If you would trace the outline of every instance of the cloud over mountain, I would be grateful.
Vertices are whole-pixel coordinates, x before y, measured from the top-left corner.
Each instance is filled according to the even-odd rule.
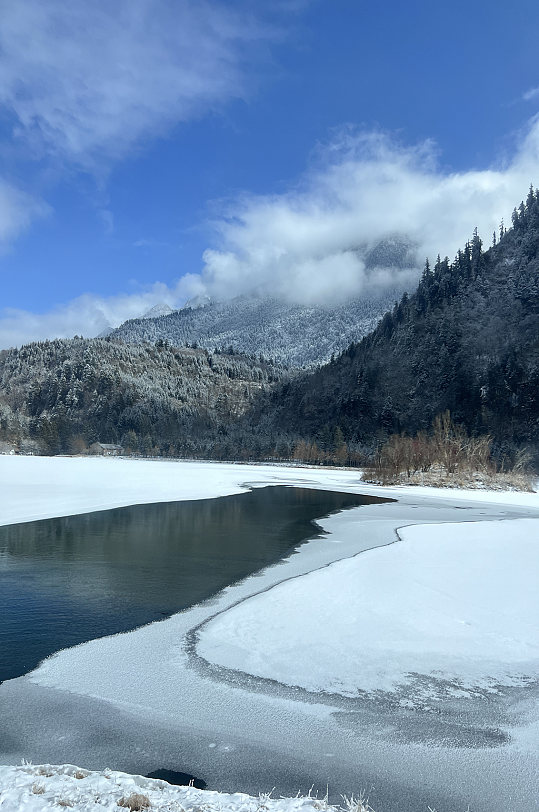
[[[113,326],[117,326],[127,319],[138,317],[157,304],[166,304],[175,308],[178,302],[186,298],[181,281],[176,287],[170,287],[157,281],[154,285],[137,290],[108,297],[87,293],[44,313],[34,313],[26,310],[11,308],[0,309],[0,349],[23,344],[33,340],[80,335],[92,337]]]
[[[452,257],[470,236],[470,224],[475,224],[487,243],[503,216],[508,224],[513,206],[526,194],[529,183],[539,181],[539,120],[533,119],[510,160],[487,169],[449,172],[438,162],[435,146],[429,141],[414,147],[401,146],[385,134],[344,131],[326,147],[319,150],[313,165],[297,185],[281,195],[245,195],[226,207],[214,224],[215,245],[205,252],[202,279],[209,292],[217,296],[230,296],[258,286],[298,302],[317,302],[364,293],[381,284],[387,286],[402,269],[378,272],[366,259],[369,250],[386,238],[404,239],[415,246],[415,258],[410,258],[410,268],[422,266],[427,255],[433,260],[438,253]]]
[[[539,182],[539,119],[533,119],[518,143],[511,158],[488,169],[450,172],[441,165],[431,142],[409,147],[400,145],[386,135],[343,130],[329,145],[319,149],[309,169],[297,184],[281,195],[243,195],[219,209],[211,224],[209,247],[204,253],[202,272],[187,274],[174,283],[157,282],[152,286],[112,297],[87,294],[42,315],[12,310],[0,314],[0,347],[38,338],[83,334],[88,336],[137,316],[159,302],[177,308],[192,296],[208,294],[219,299],[259,289],[298,303],[334,303],[358,295],[372,295],[404,278],[413,286],[427,255],[433,260],[438,253],[452,257],[470,236],[470,224],[475,224],[487,245],[502,216],[509,225],[512,209],[526,194],[530,182]],[[405,264],[377,263],[377,247],[384,239],[409,246]]]

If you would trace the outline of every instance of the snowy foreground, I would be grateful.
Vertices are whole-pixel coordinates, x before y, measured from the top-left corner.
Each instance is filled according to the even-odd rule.
[[[146,809],[167,812],[270,812],[314,812],[322,809],[331,812],[335,808],[313,798],[273,799],[263,794],[256,798],[241,793],[227,794],[200,790],[190,787],[173,786],[164,781],[107,770],[93,772],[70,765],[55,766],[47,765],[36,766],[26,764],[16,767],[0,767],[0,807],[3,812],[39,812],[52,809],[71,809],[75,812],[95,812],[102,809],[117,812],[121,809],[142,810]],[[368,811],[361,803],[347,805],[356,812]]]
[[[393,497],[397,502],[362,506],[319,521],[327,535],[309,542],[282,562],[225,589],[211,600],[154,624],[58,652],[29,675],[0,686],[0,763],[16,765],[25,757],[37,763],[75,762],[100,771],[104,766],[144,775],[159,767],[188,772],[223,790],[259,793],[277,786],[277,794],[306,793],[313,782],[320,791],[330,782],[330,798],[367,791],[373,807],[389,812],[419,812],[430,806],[442,812],[530,811],[537,796],[539,721],[535,695],[539,677],[538,601],[534,583],[539,562],[539,495],[532,494],[366,486],[356,472],[275,466],[109,459],[0,457],[0,525],[132,504],[206,498],[241,492],[245,488],[284,484]],[[39,777],[24,768],[0,768],[3,809],[44,809],[65,780],[73,792],[84,784],[95,794],[114,779],[102,773],[76,780],[66,767],[59,777]],[[173,788],[168,808],[190,809],[274,809],[319,808],[312,800],[265,803],[244,796],[200,795],[201,791]],[[143,778],[117,778],[122,796],[136,790]],[[27,780],[24,801],[10,793]],[[41,794],[30,791],[34,781],[50,788]]]

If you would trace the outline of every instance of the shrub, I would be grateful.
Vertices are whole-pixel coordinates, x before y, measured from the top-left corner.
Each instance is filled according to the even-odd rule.
[[[447,411],[435,418],[431,434],[420,432],[413,437],[403,434],[390,436],[386,443],[376,452],[372,466],[364,478],[384,484],[408,484],[447,485],[470,487],[492,487],[525,490],[531,490],[531,477],[529,473],[529,455],[524,451],[518,452],[512,465],[504,464],[498,472],[491,453],[492,443],[490,435],[470,437],[462,426],[456,425]]]

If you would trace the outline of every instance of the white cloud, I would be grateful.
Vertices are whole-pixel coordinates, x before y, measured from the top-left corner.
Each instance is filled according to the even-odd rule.
[[[0,179],[0,247],[4,247],[21,232],[26,229],[34,218],[44,216],[49,212],[49,207],[43,202],[18,189],[10,184]]]
[[[392,284],[397,275],[365,268],[364,255],[384,238],[406,236],[417,246],[415,266],[421,268],[427,255],[433,260],[438,253],[452,258],[477,226],[487,246],[502,217],[509,225],[512,209],[526,194],[530,182],[539,183],[539,119],[534,119],[516,149],[513,159],[500,167],[449,173],[438,165],[433,144],[428,142],[413,148],[400,146],[384,135],[345,131],[321,152],[316,166],[306,173],[300,184],[285,194],[269,196],[245,195],[226,209],[214,224],[216,245],[205,252],[202,279],[209,294],[228,297],[253,288],[262,288],[301,302],[324,301],[370,292],[373,285]]]
[[[218,0],[71,0],[19,0],[2,3],[2,24],[0,28],[0,105],[13,115],[15,136],[36,149],[87,165],[119,158],[145,137],[159,135],[177,123],[191,118],[245,93],[247,47],[269,35],[247,15]]]
[[[164,303],[173,308],[181,306],[185,300],[202,292],[200,277],[196,275],[185,275],[172,287],[158,281],[150,287],[141,289],[131,293],[123,293],[109,297],[85,294],[42,314],[19,309],[7,308],[0,311],[0,348],[7,348],[38,340],[67,337],[78,335],[93,337],[110,327],[114,327],[131,318],[139,317],[155,305]]]
[[[539,97],[539,87],[533,87],[535,88],[531,88],[524,93],[522,97],[523,101],[530,101]]]
[[[102,176],[114,161],[122,158],[145,140],[167,133],[174,125],[219,108],[231,99],[244,96],[253,74],[253,52],[256,45],[275,36],[271,28],[223,0],[46,0],[0,0],[0,109],[6,133],[11,126],[10,156],[21,158],[45,158],[45,166],[69,163]],[[0,180],[0,243],[6,243],[46,208]],[[112,211],[97,207],[106,234],[114,232]]]
[[[205,252],[202,273],[185,275],[173,287],[158,283],[147,289],[107,298],[88,294],[41,315],[12,310],[0,314],[0,348],[41,338],[79,334],[94,336],[109,325],[116,326],[126,319],[139,316],[155,304],[165,303],[174,308],[182,305],[188,297],[206,293],[218,297],[228,297],[257,288],[301,302],[330,302],[372,292],[394,284],[397,275],[406,274],[406,279],[416,278],[426,256],[434,259],[438,253],[452,258],[477,226],[487,245],[502,216],[509,225],[511,211],[527,193],[529,183],[539,184],[539,118],[532,120],[510,160],[499,166],[456,173],[447,172],[438,165],[432,142],[411,148],[399,146],[383,135],[345,132],[319,153],[317,164],[286,194],[267,196],[245,195],[222,210],[222,217],[213,222],[213,246]],[[409,272],[387,268],[366,267],[364,254],[386,238],[402,235],[417,246],[417,261]],[[137,242],[142,247],[150,242],[142,239]]]

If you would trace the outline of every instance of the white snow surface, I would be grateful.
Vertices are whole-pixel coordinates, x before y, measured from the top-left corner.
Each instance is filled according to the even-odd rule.
[[[537,616],[537,597],[530,593],[530,573],[535,573],[539,495],[410,487],[384,488],[362,484],[357,471],[319,468],[96,458],[46,458],[0,456],[0,525],[137,504],[214,497],[241,492],[245,487],[284,484],[393,497],[398,503],[358,507],[319,522],[330,535],[303,545],[299,553],[222,591],[210,601],[131,632],[100,639],[55,654],[28,676],[4,684],[0,690],[24,718],[21,732],[15,724],[15,750],[3,753],[3,761],[14,764],[24,756],[54,761],[51,755],[32,756],[26,730],[48,737],[40,719],[56,718],[57,707],[67,705],[65,752],[55,760],[77,760],[71,749],[89,713],[92,721],[109,708],[128,734],[135,725],[133,746],[139,742],[140,725],[165,741],[164,724],[180,742],[189,742],[189,772],[223,782],[233,777],[227,788],[233,790],[246,762],[265,773],[266,765],[288,764],[295,775],[305,761],[321,787],[334,768],[351,789],[396,786],[392,808],[412,809],[411,802],[399,794],[402,786],[425,789],[425,804],[460,787],[457,802],[436,804],[439,809],[465,809],[468,803],[480,812],[502,809],[527,812],[535,795],[538,719],[524,695],[519,720],[508,721],[512,742],[505,747],[468,749],[426,746],[393,737],[388,715],[369,727],[368,715],[355,733],[346,729],[332,710],[333,701],[304,702],[277,688],[245,689],[241,680],[233,685],[193,666],[185,640],[199,627],[206,656],[217,658],[213,624],[229,623],[233,612],[249,605],[253,612],[249,633],[263,661],[276,650],[269,622],[262,644],[255,620],[264,609],[278,620],[273,598],[285,596],[291,606],[282,647],[299,638],[299,625],[314,629],[308,612],[337,620],[342,626],[320,623],[312,651],[303,653],[316,668],[312,678],[289,676],[295,663],[269,662],[279,679],[348,695],[373,684],[376,667],[388,688],[405,679],[412,666],[429,675],[436,668],[456,678],[452,696],[465,702],[471,686],[482,680],[491,691],[496,681],[519,682],[537,666],[537,639],[530,625]],[[77,810],[120,807],[99,788],[119,780],[118,793],[142,792],[152,799],[152,808],[224,810],[265,809],[286,812],[308,806],[308,800],[275,803],[175,787],[162,808],[136,776],[118,779],[109,771],[73,778],[73,767],[51,768],[52,776],[42,776],[26,765],[0,768],[0,812],[56,808],[63,792],[81,792],[86,785],[94,799],[73,801]],[[90,738],[88,745],[82,737],[79,762],[99,768],[118,759],[115,745]],[[417,713],[405,718],[406,724],[422,727],[437,716],[416,703]],[[498,725],[497,705],[489,718],[490,702],[484,702],[486,725]],[[247,662],[228,650],[231,665],[246,670]],[[358,640],[353,614],[361,605]],[[421,685],[413,687],[413,699],[421,703]],[[34,782],[45,787],[43,794],[32,792]],[[380,640],[373,623],[382,624]],[[243,633],[236,626],[234,644]],[[147,771],[140,764],[132,772]]]
[[[337,808],[320,804],[313,798],[271,799],[264,795],[257,798],[242,793],[228,794],[180,786],[173,786],[162,780],[157,780],[110,770],[90,771],[71,765],[38,765],[24,764],[20,766],[0,766],[0,807],[3,812],[42,812],[53,809],[71,809],[75,812],[95,812],[95,810],[117,812],[123,808],[130,808],[127,802],[131,797],[134,809],[142,807],[148,800],[147,809],[167,812],[235,812],[312,812],[323,807],[329,812]],[[136,807],[136,795],[141,796],[142,806]]]
[[[298,467],[275,465],[245,465],[234,463],[223,463],[91,457],[39,457],[0,455],[0,524],[11,524],[39,519],[78,514],[130,505],[216,497],[243,492],[245,483],[260,485],[280,484],[301,485],[399,498],[405,494],[421,497],[490,503],[539,508],[539,493],[534,493],[406,487],[383,488],[359,482],[359,472],[351,470]]]
[[[424,525],[400,529],[401,542],[371,550],[279,584],[224,611],[202,628],[197,653],[212,663],[310,690],[355,695],[359,691],[392,690],[406,682],[411,674],[430,675],[458,683],[458,689],[520,684],[539,672],[539,591],[536,586],[539,569],[538,521],[533,518],[509,521]]]
[[[265,587],[238,593],[238,605],[229,599],[217,616],[202,625],[196,652],[210,663],[311,690],[355,696],[358,691],[392,690],[406,682],[410,674],[432,675],[462,682],[466,687],[496,683],[512,684],[538,670],[539,634],[535,620],[539,615],[539,592],[534,581],[539,562],[538,519],[416,525],[398,529],[402,541],[373,549],[347,547],[345,560],[319,562],[313,570],[294,572],[267,581]],[[412,495],[424,499],[539,507],[537,493],[467,491],[413,487],[383,488],[363,484],[354,470],[110,458],[0,456],[0,477],[3,497],[0,506],[0,524],[93,511],[132,504],[206,498],[241,492],[247,485],[287,484],[392,496]],[[60,685],[92,695],[99,681],[95,672],[89,685],[76,665],[92,647],[104,649],[107,642],[99,640],[48,660],[31,678],[43,683]],[[358,524],[351,513],[323,521],[333,532],[330,541],[355,540]],[[165,629],[162,623],[138,632],[158,641]],[[111,660],[125,641],[111,638]],[[63,670],[72,659],[71,677],[63,683]],[[136,632],[124,639],[137,651]]]
[[[10,524],[40,519],[84,513],[131,505],[217,497],[243,492],[245,483],[264,485],[275,484],[304,484],[310,487],[323,487],[358,491],[359,477],[357,472],[337,470],[327,471],[280,466],[228,464],[184,461],[146,460],[106,457],[33,457],[1,455],[0,460],[0,483],[2,496],[0,503],[0,524]],[[345,488],[352,484],[357,487]]]

